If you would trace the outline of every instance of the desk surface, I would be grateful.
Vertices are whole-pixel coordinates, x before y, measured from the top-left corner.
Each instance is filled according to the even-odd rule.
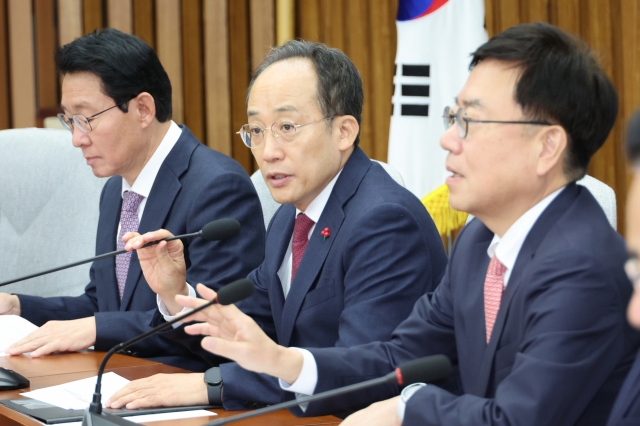
[[[19,397],[19,393],[68,382],[96,375],[104,353],[100,352],[85,352],[56,355],[32,360],[29,356],[0,357],[0,366],[16,371],[28,378],[32,384],[30,388],[21,390],[0,392],[0,399],[14,398]],[[119,355],[115,355],[109,361],[106,371],[112,371],[130,380],[146,377],[158,373],[168,373],[185,372],[185,370],[142,359]],[[299,425],[323,425],[338,424],[340,420],[332,416],[305,418],[298,419],[287,411],[281,411],[236,423],[232,425],[244,426],[253,424],[290,426]],[[41,426],[39,422],[0,405],[0,425],[7,426],[19,425],[30,426]],[[231,412],[216,409],[217,416],[204,417],[174,421],[168,421],[147,423],[154,426],[172,426],[177,425],[194,426],[201,425],[216,418],[232,416],[240,412],[235,411]]]

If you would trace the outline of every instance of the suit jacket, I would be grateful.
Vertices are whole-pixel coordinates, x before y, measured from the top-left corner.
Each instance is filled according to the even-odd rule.
[[[256,284],[256,293],[250,298],[237,304],[241,310],[255,319],[280,345],[303,347],[346,347],[377,340],[387,340],[396,326],[405,318],[416,300],[424,294],[433,291],[443,275],[447,260],[440,237],[427,211],[417,198],[399,185],[377,164],[372,162],[360,148],[356,148],[342,170],[310,239],[286,299],[277,272],[281,265],[292,235],[295,218],[295,206],[283,205],[273,217],[267,232],[267,248],[264,263],[247,277]],[[223,401],[225,409],[241,409],[254,402],[272,404],[280,401],[284,395],[275,379],[244,370],[234,363],[220,365],[224,384]],[[330,237],[325,240],[319,233],[329,227]],[[202,353],[198,338],[191,348]],[[184,343],[184,337],[173,335]]]
[[[191,283],[201,282],[214,289],[245,276],[262,262],[264,253],[264,226],[258,197],[247,174],[236,161],[201,144],[186,127],[182,126],[182,134],[160,168],[148,198],[138,230],[142,233],[164,228],[177,235],[196,232],[212,220],[228,217],[236,218],[242,225],[240,234],[226,241],[210,242],[196,237],[183,242],[187,268],[187,280]],[[75,297],[42,297],[19,295],[23,317],[39,326],[50,320],[68,320],[95,316],[97,331],[95,349],[105,351],[117,344],[149,330],[152,317],[157,309],[156,295],[146,283],[135,251],[132,256],[122,301],[119,300],[114,257],[94,262],[90,269],[90,281],[82,295]],[[122,201],[121,192],[121,177],[115,175],[106,184],[101,195],[96,244],[96,255],[115,250]],[[153,336],[131,347],[132,354],[184,368],[202,371],[206,366],[189,351],[179,345],[173,345],[158,336]]]
[[[611,412],[607,426],[635,426],[640,425],[640,351],[622,387]]]
[[[311,349],[318,365],[319,379],[315,393],[386,374],[402,362],[434,354],[444,354],[458,362],[465,394],[458,397],[432,384],[416,392],[407,404],[404,424],[543,425],[604,425],[637,348],[637,335],[625,322],[625,311],[632,290],[622,268],[626,257],[624,241],[610,226],[602,210],[587,189],[571,183],[558,195],[537,220],[522,245],[503,296],[490,343],[486,343],[483,298],[484,281],[489,259],[486,252],[494,234],[478,220],[472,221],[458,236],[445,276],[431,298],[423,297],[416,304],[409,318],[396,329],[391,340],[342,350]],[[307,415],[360,407],[398,394],[397,386],[387,386],[339,400],[335,399],[308,405]]]

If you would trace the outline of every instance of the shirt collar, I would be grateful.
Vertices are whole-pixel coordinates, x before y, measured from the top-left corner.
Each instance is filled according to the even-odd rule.
[[[336,175],[325,187],[317,197],[312,201],[304,212],[308,217],[316,223],[318,222],[337,180],[341,173],[342,168]],[[302,211],[296,208],[296,218]]]
[[[129,185],[126,180],[122,177],[122,195],[126,191],[130,190],[146,198],[149,196],[151,189],[161,166],[168,155],[177,142],[181,135],[182,130],[175,122],[171,121],[170,127],[159,145],[156,149],[152,156],[145,165],[132,185]]]
[[[564,188],[564,186],[550,194],[531,208],[520,217],[514,223],[501,238],[495,234],[487,250],[487,254],[491,258],[495,255],[498,259],[509,271],[513,269],[520,250],[528,234],[535,223],[542,213]]]

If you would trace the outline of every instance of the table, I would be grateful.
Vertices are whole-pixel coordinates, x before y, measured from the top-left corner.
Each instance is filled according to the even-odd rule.
[[[28,356],[0,357],[0,367],[4,367],[18,372],[29,379],[32,387],[26,389],[0,392],[0,399],[14,398],[19,397],[19,393],[90,377],[96,375],[104,352],[83,351],[85,352],[61,354],[40,358],[32,359]],[[120,355],[114,355],[108,362],[106,371],[112,371],[130,380],[146,377],[158,373],[173,373],[186,372],[186,370],[143,359]],[[334,425],[340,423],[340,419],[332,416],[297,418],[285,410],[231,424],[240,426],[255,425],[280,425],[287,426],[310,425]],[[220,417],[228,417],[240,413],[239,411],[228,412],[222,409],[212,409],[219,416],[213,416],[179,420],[147,423],[154,426],[197,426]],[[0,405],[0,426],[41,426],[39,422]]]

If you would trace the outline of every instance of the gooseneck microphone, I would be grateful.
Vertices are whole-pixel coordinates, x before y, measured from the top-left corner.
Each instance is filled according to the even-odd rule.
[[[240,224],[237,220],[230,218],[226,218],[213,221],[204,226],[200,231],[188,234],[179,235],[145,244],[143,248],[158,244],[162,241],[170,241],[178,239],[184,239],[192,237],[201,237],[209,241],[214,241],[225,240],[238,234],[240,228]],[[106,253],[93,257],[62,266],[50,269],[0,283],[0,287],[62,270],[70,268],[91,262],[126,253],[128,252],[124,249]]]
[[[419,382],[426,383],[433,383],[445,379],[449,375],[451,368],[451,364],[449,358],[444,355],[432,355],[407,362],[397,367],[395,371],[390,373],[385,376],[378,378],[313,395],[303,397],[241,414],[231,417],[218,419],[205,424],[205,426],[214,426],[221,425],[296,406],[302,404],[316,401],[352,392],[383,384],[396,384],[403,386]]]
[[[175,318],[123,343],[118,344],[106,353],[100,365],[97,376],[95,391],[90,406],[83,416],[82,426],[98,426],[119,425],[123,426],[136,424],[118,416],[102,412],[101,397],[101,381],[107,362],[113,354],[126,348],[158,332],[163,330],[208,307],[214,304],[227,305],[235,303],[251,296],[254,291],[254,283],[247,279],[241,279],[223,287],[219,290],[215,299],[203,305]]]

